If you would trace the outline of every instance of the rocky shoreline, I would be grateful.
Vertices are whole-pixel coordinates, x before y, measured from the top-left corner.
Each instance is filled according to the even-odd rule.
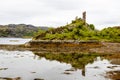
[[[25,44],[26,47],[29,48],[33,48],[37,50],[38,51],[43,52],[47,53],[45,52],[49,52],[60,53],[58,52],[65,53],[73,53],[84,52],[88,52],[89,50],[89,49],[102,47],[102,44],[100,42],[96,41],[84,41],[70,40],[38,40],[40,41],[36,40],[34,40],[30,41],[30,42]]]
[[[50,52],[57,53],[74,53],[83,52],[87,52],[94,53],[92,52],[99,53],[120,53],[120,43],[105,42],[93,41],[84,41],[68,40],[43,40],[35,41],[37,40],[33,41],[35,40],[31,41],[23,45],[0,45],[0,49],[9,50],[18,50],[22,51],[20,50],[24,51],[27,50],[34,51],[38,51],[42,53],[46,53]]]

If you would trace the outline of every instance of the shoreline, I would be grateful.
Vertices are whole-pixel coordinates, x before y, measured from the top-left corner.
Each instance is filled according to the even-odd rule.
[[[120,53],[120,43],[107,42],[93,41],[85,41],[69,40],[38,40],[40,41],[35,40],[35,41],[33,40],[31,41],[30,41],[22,45],[11,45],[7,44],[9,45],[0,44],[0,49],[4,50],[8,50],[12,51],[10,50],[27,51],[25,50],[33,51],[37,51],[41,53],[49,53],[47,52],[56,53],[77,53],[82,52],[97,53]]]

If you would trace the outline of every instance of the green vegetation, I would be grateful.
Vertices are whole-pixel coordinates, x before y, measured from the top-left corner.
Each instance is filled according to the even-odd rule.
[[[11,24],[7,25],[0,25],[0,37],[20,37],[24,38],[33,37],[35,35],[37,35],[35,34],[41,31],[39,30],[44,30],[47,28],[45,27],[46,28],[37,27],[30,25],[20,24],[16,25],[14,24]]]
[[[119,42],[120,42],[120,27],[116,27],[118,26],[114,27],[109,27],[102,30],[101,30],[98,34],[100,38],[101,39],[106,41]]]
[[[34,37],[34,39],[37,39],[35,40],[40,39],[47,40],[45,39],[51,40],[55,39],[56,40],[64,40],[62,39],[67,40],[80,40],[85,39],[83,40],[87,39],[85,40],[89,39],[93,39],[91,37],[95,36],[96,35],[96,31],[93,24],[88,24],[84,22],[85,21],[80,18],[76,18],[76,20],[73,20],[71,24],[66,24],[68,25],[64,26],[54,29],[50,29],[47,31],[43,33],[38,35],[39,36]]]
[[[37,40],[94,40],[107,41],[111,41],[116,42],[114,41],[120,42],[120,27],[112,27],[106,28],[100,31],[95,29],[94,25],[92,24],[85,23],[83,19],[79,18],[74,18],[76,19],[71,22],[71,23],[64,26],[62,26],[58,28],[54,29],[50,29],[47,31],[39,34],[32,39]]]

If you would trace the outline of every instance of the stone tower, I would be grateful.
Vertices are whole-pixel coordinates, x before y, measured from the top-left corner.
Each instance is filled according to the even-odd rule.
[[[82,15],[84,17],[82,18],[84,21],[86,25],[86,11],[84,11]]]

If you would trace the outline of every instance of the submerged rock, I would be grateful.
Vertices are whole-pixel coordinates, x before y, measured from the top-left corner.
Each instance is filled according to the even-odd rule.
[[[0,77],[0,80],[21,80],[21,77],[11,78],[4,77]]]
[[[76,69],[75,68],[71,68],[71,69],[64,70],[67,71],[75,71]]]
[[[43,80],[45,79],[38,78],[33,79],[36,80]]]
[[[66,71],[62,74],[70,75],[71,73],[67,71]]]
[[[107,72],[107,76],[106,77],[111,79],[114,80],[120,80],[120,70],[116,71],[111,71]]]
[[[7,70],[9,68],[0,68],[0,70]]]

